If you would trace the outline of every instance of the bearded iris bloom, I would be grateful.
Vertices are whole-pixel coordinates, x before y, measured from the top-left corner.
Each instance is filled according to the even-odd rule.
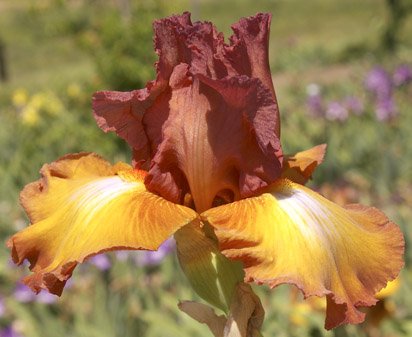
[[[111,250],[126,249],[156,250],[167,238],[183,228],[210,228],[221,253],[231,260],[242,262],[246,281],[275,286],[285,283],[296,285],[306,296],[327,296],[326,328],[363,321],[365,315],[357,308],[376,304],[375,294],[397,276],[403,264],[404,240],[399,228],[377,209],[359,205],[339,206],[304,186],[318,165],[322,162],[326,146],[322,145],[292,156],[284,155],[281,148],[279,111],[268,62],[268,48],[270,15],[262,14],[242,19],[232,26],[234,33],[227,44],[213,25],[207,22],[192,23],[188,13],[154,22],[155,48],[159,58],[156,64],[157,76],[142,89],[129,92],[101,91],[93,96],[93,109],[97,123],[105,132],[114,131],[130,145],[133,151],[133,166],[122,163],[112,165],[97,155],[90,153],[70,154],[42,167],[40,180],[26,186],[21,194],[21,202],[32,224],[13,236],[8,242],[14,262],[21,264],[26,259],[30,261],[32,274],[23,281],[37,293],[44,288],[59,296],[77,264],[94,255]],[[177,245],[191,241],[190,231],[177,237]]]

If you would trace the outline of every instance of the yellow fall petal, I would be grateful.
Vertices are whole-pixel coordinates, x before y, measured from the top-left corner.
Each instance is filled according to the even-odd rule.
[[[179,228],[196,218],[196,212],[183,206],[177,205],[147,191],[143,182],[146,172],[134,170],[128,165],[122,163],[112,166],[97,155],[81,153],[66,156],[51,164],[45,165],[41,168],[42,179],[26,186],[21,195],[21,202],[29,216],[32,225],[14,235],[8,242],[14,262],[20,264],[26,259],[30,261],[33,274],[24,280],[36,293],[42,288],[46,288],[51,292],[60,295],[65,283],[78,263],[90,256],[104,251],[116,249],[143,249],[154,250]]]
[[[301,185],[283,179],[270,187],[261,195],[211,209],[200,215],[215,228],[222,253],[231,259],[243,261],[247,281],[270,284],[271,288],[284,283],[295,284],[306,296],[327,296],[327,315],[325,327],[329,329],[345,323],[358,323],[364,320],[364,314],[356,308],[363,306],[369,306],[376,303],[375,294],[390,280],[395,278],[403,264],[404,240],[399,228],[377,209],[354,205],[343,208],[327,200],[320,195]]]

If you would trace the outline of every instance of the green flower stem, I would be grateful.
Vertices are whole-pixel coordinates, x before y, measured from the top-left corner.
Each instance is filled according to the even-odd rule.
[[[213,231],[208,224],[197,222],[188,225],[179,230],[175,235],[178,256],[180,264],[192,287],[199,296],[214,307],[223,311],[226,316],[219,316],[214,313],[213,309],[201,304],[192,303],[179,306],[182,311],[201,323],[207,324],[216,337],[261,337],[260,328],[263,322],[264,310],[258,297],[253,291],[251,287],[243,282],[244,276],[242,265],[238,262],[230,261],[220,252]]]

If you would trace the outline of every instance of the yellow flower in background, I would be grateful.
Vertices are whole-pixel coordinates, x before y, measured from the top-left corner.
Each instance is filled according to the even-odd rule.
[[[71,83],[67,88],[67,93],[68,97],[73,98],[78,98],[81,94],[81,86],[79,84],[75,83]]]
[[[22,123],[29,126],[33,126],[37,125],[40,121],[42,114],[46,114],[50,116],[57,116],[63,112],[64,108],[63,104],[58,97],[54,94],[50,92],[40,92],[36,93],[29,97],[24,89],[20,89],[15,92],[12,97],[13,103],[15,107],[19,108],[20,116]]]
[[[326,302],[325,298],[314,296],[307,298],[303,303],[300,298],[298,289],[292,288],[290,293],[291,297],[291,307],[289,317],[290,322],[295,325],[301,327],[307,327],[310,323],[310,318],[313,317],[314,313],[324,313],[326,310]]]
[[[55,116],[61,113],[64,109],[63,104],[56,95],[50,92],[40,92],[33,95],[27,104],[35,109],[43,111],[50,115]]]
[[[39,110],[34,107],[35,106],[27,105],[21,112],[21,117],[22,123],[28,126],[35,126],[39,123],[40,119],[40,117]]]
[[[26,90],[24,89],[18,89],[12,93],[12,102],[14,106],[19,108],[20,107],[24,106],[27,103],[28,99],[28,95]]]
[[[47,93],[45,97],[44,108],[44,109],[49,115],[53,116],[57,116],[61,114],[64,110],[64,106],[60,100],[55,94],[51,93]]]
[[[367,314],[366,319],[363,325],[365,331],[367,332],[368,336],[380,336],[379,332],[382,324],[386,319],[394,316],[396,312],[396,308],[395,303],[392,296],[396,294],[399,289],[401,285],[401,277],[399,276],[394,280],[388,283],[385,288],[378,292],[375,296],[379,301],[376,305],[367,309]]]
[[[35,109],[39,110],[45,106],[46,106],[47,102],[47,97],[45,93],[39,92],[41,93],[36,93],[33,95],[31,97],[28,103],[28,105],[29,105]]]
[[[396,279],[387,283],[386,287],[379,291],[375,296],[380,300],[391,296],[395,294],[399,289],[401,284],[401,280],[400,277],[397,277]]]
[[[308,302],[301,302],[294,304],[294,305],[289,316],[289,319],[291,323],[297,326],[307,326],[309,323],[309,317],[313,314],[313,310],[311,306]]]

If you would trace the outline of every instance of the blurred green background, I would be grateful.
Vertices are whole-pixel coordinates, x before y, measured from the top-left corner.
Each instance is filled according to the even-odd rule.
[[[323,330],[323,303],[306,303],[285,285],[271,291],[264,288],[258,289],[266,310],[264,336],[412,336],[412,250],[407,248],[412,236],[412,90],[412,1],[386,0],[315,0],[311,1],[285,0],[178,0],[174,1],[128,0],[107,1],[99,0],[0,0],[0,236],[2,241],[28,223],[18,203],[18,194],[24,185],[36,179],[41,165],[69,152],[88,151],[97,152],[112,161],[129,160],[131,154],[124,142],[112,134],[105,135],[95,124],[91,112],[91,96],[94,91],[106,89],[129,90],[142,87],[154,77],[151,20],[187,10],[191,11],[193,20],[212,20],[227,38],[230,34],[230,25],[242,17],[265,11],[273,13],[270,43],[270,62],[282,117],[282,143],[286,153],[293,153],[324,142],[329,144],[326,160],[316,173],[311,186],[338,203],[360,202],[379,207],[401,226],[407,240],[406,263],[397,288],[386,296],[364,325],[343,327],[330,332]],[[59,336],[100,337],[111,336],[168,337],[211,336],[206,328],[177,311],[177,299],[197,299],[180,271],[174,254],[166,254],[161,263],[143,261],[153,259],[140,253],[106,255],[102,260],[86,264],[76,270],[69,286],[59,300],[45,295],[34,298],[17,282],[28,270],[11,265],[6,245],[0,245],[0,336],[54,337]]]

